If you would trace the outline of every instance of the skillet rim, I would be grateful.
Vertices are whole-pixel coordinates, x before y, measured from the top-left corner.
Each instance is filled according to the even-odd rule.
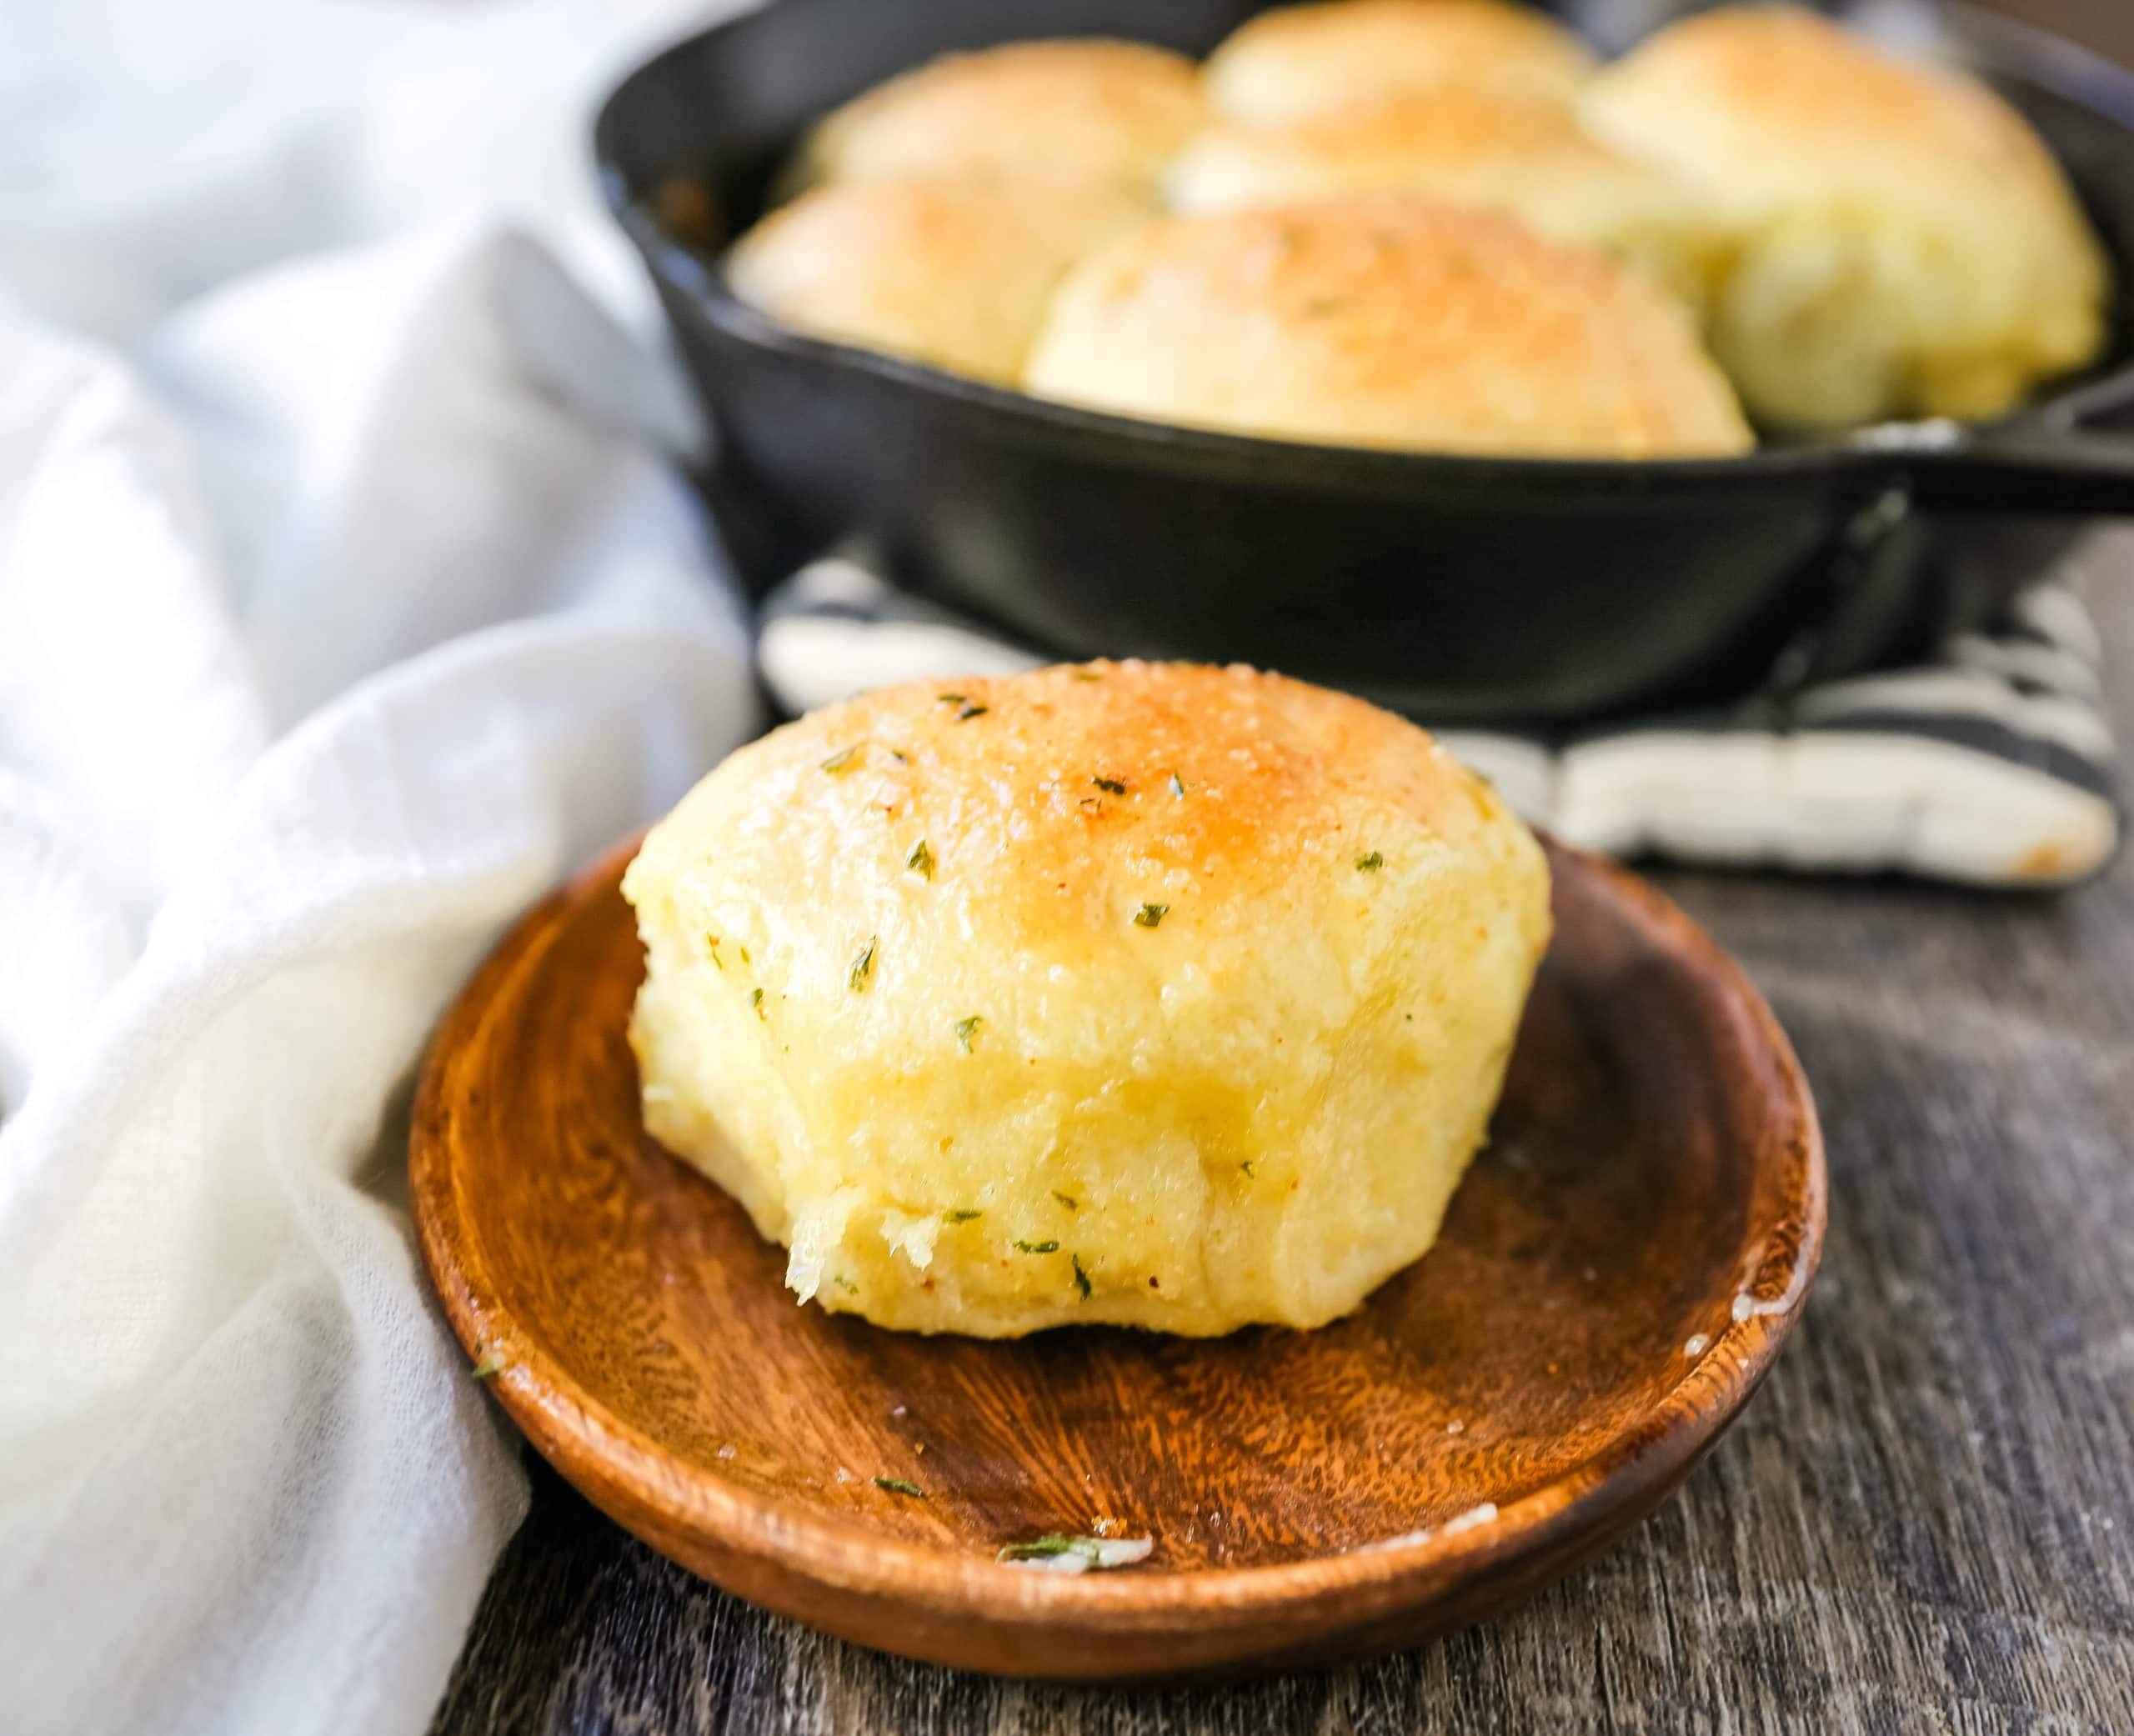
[[[694,53],[785,1],[769,3],[685,34],[646,54],[613,84],[595,114],[591,146],[603,200],[662,290],[684,295],[725,339],[818,369],[862,375],[939,404],[981,413],[1003,433],[1144,471],[1237,477],[1280,488],[1397,493],[1457,493],[1469,498],[1541,490],[1564,503],[1683,493],[1716,508],[1737,488],[1757,493],[1804,481],[1851,481],[1870,487],[1908,461],[1964,454],[1990,459],[1998,435],[2067,434],[2086,404],[2134,401],[2134,245],[2121,248],[2092,223],[2114,270],[2121,358],[2065,375],[2007,416],[1968,424],[1944,418],[1886,420],[1836,433],[1785,438],[1738,455],[1643,459],[1530,458],[1371,448],[1280,438],[1121,416],[1035,396],[884,353],[804,334],[740,302],[727,285],[722,261],[698,253],[662,233],[634,194],[615,148],[624,113],[634,108],[670,61]],[[2134,73],[2056,33],[1956,1],[1945,10],[1963,63],[1974,73],[2018,78],[2119,129],[2134,153]]]

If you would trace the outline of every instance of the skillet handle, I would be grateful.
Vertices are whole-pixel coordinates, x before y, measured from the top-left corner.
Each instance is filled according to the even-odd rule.
[[[1908,482],[1916,503],[1935,513],[2084,517],[2134,517],[2134,433],[2116,430],[2111,424],[2134,422],[2134,369],[2127,368],[2063,396],[2031,417],[1972,430],[1946,421],[1901,424],[1871,431],[1865,441],[1871,449],[1890,457],[1891,468]]]

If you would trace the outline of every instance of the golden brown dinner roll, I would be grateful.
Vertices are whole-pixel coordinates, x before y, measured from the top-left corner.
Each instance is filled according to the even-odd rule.
[[[1024,371],[1029,391],[1129,416],[1306,441],[1467,453],[1624,458],[1737,453],[1751,440],[1724,377],[1700,348],[1688,312],[1671,297],[1593,252],[1543,240],[1496,215],[1390,198],[1168,220],[1127,234],[1072,268],[1054,298]]]
[[[878,86],[834,112],[813,132],[789,177],[789,184],[846,178],[960,178],[1018,183],[1092,182],[1145,189],[1205,113],[1196,68],[1185,58],[1146,44],[1091,38],[1022,42],[940,58]]]
[[[1726,223],[1737,251],[1714,306],[1711,342],[1755,414],[1774,423],[1834,427],[1896,415],[1989,416],[2011,408],[2033,382],[2090,360],[2102,343],[2107,266],[2058,165],[2023,118],[1983,86],[1956,71],[1903,62],[1846,29],[1794,8],[1752,7],[1707,13],[1666,29],[1595,81],[1584,113],[1608,137],[1696,178]]]
[[[1314,1326],[1340,1315],[1426,1249],[1492,1108],[1550,919],[1545,861],[1526,828],[1420,729],[1360,701],[1250,669],[1119,663],[894,687],[818,712],[736,752],[654,830],[624,879],[649,957],[631,1031],[650,1131],[739,1198],[764,1233],[790,1246],[788,1281],[801,1297],[895,1328],[996,1336],[1085,1321],[1215,1334],[1254,1321]]]
[[[1002,383],[1014,384],[1051,291],[1072,261],[1110,237],[1145,219],[1145,208],[1110,188],[1045,186],[1014,189],[982,184],[859,182],[820,186],[768,215],[743,238],[728,258],[729,282],[740,298],[799,328]]]
[[[1285,120],[1393,96],[1455,85],[1529,100],[1567,102],[1591,71],[1594,58],[1577,38],[1539,11],[1504,0],[1327,0],[1270,10],[1243,25],[1212,54],[1204,73],[1213,106],[1229,117],[1253,122]]]
[[[1182,211],[1213,211],[1305,203],[1375,193],[1403,192],[1449,203],[1502,211],[1542,234],[1594,246],[1639,266],[1693,303],[1701,302],[1718,258],[1716,231],[1701,199],[1673,174],[1599,143],[1563,107],[1450,88],[1275,123],[1229,123],[1211,127],[1192,141],[1167,173],[1171,202]]]

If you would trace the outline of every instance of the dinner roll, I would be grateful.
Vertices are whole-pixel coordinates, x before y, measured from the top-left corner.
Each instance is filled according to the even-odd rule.
[[[1024,371],[1027,390],[1121,414],[1294,439],[1353,445],[1535,456],[1636,458],[1737,453],[1751,441],[1725,378],[1699,347],[1689,314],[1676,300],[1594,252],[1543,240],[1499,216],[1396,198],[1171,219],[1127,234],[1073,267],[1054,298]]]
[[[801,1298],[893,1328],[1006,1337],[1067,1323],[1110,1323],[1210,1335],[1258,1321],[1311,1327],[1340,1316],[1426,1249],[1491,1112],[1550,923],[1547,868],[1534,838],[1490,792],[1416,728],[1360,701],[1250,669],[1117,663],[889,688],[809,715],[734,753],[653,831],[624,879],[649,959],[631,1028],[650,1132],[737,1197],[764,1234],[790,1247],[788,1282]]]
[[[1699,181],[1732,233],[1737,251],[1715,303],[1711,339],[1755,415],[1775,423],[1827,428],[1909,414],[1987,417],[2011,408],[2035,381],[2089,361],[2102,344],[2108,267],[2059,166],[2022,118],[1982,85],[1952,70],[1907,63],[1803,10],[1761,6],[1710,13],[1666,28],[1594,82],[1584,112],[1608,136]]]
[[[812,133],[789,176],[789,184],[846,178],[959,178],[1019,183],[1091,182],[1145,189],[1205,113],[1197,70],[1186,58],[1150,45],[1099,38],[1018,42],[973,53],[945,56],[876,87],[832,113]]]
[[[1330,0],[1272,9],[1246,23],[1220,46],[1205,64],[1205,77],[1213,106],[1232,118],[1263,122],[1288,119],[1384,98],[1456,85],[1530,100],[1568,102],[1593,68],[1593,55],[1577,38],[1537,10],[1500,0]]]
[[[1701,302],[1718,259],[1717,236],[1701,202],[1675,175],[1612,149],[1590,136],[1563,107],[1448,88],[1275,123],[1226,123],[1210,128],[1191,142],[1168,173],[1172,203],[1185,211],[1212,211],[1310,202],[1373,193],[1403,192],[1449,203],[1502,211],[1545,235],[1594,246],[1640,267],[1693,303]]]
[[[1145,209],[1110,188],[1056,186],[1014,189],[979,184],[862,182],[819,186],[764,218],[732,249],[727,266],[729,283],[739,298],[800,329],[1002,383],[1014,384],[1051,291],[1071,262],[1107,238],[1144,219]]]

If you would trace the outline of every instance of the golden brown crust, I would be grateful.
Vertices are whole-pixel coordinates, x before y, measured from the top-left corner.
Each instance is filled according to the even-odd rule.
[[[1145,206],[1110,188],[1051,186],[1012,188],[969,183],[852,182],[820,185],[767,216],[739,242],[727,260],[729,281],[740,298],[798,328],[1004,384],[1014,384],[1053,288],[1073,260],[1149,215]]]
[[[1414,449],[1628,458],[1739,453],[1751,443],[1729,387],[1698,344],[1688,313],[1670,297],[1593,252],[1544,241],[1495,215],[1386,198],[1171,220],[1133,233],[1081,262],[1062,284],[1030,355],[1024,384],[1036,393],[1141,418],[1304,440]]]
[[[1717,253],[1716,226],[1699,198],[1670,172],[1612,148],[1590,135],[1565,108],[1455,88],[1347,108],[1281,123],[1218,123],[1196,137],[1168,171],[1165,187],[1175,208],[1188,212],[1229,210],[1395,193],[1505,213],[1546,236],[1592,246],[1643,267],[1688,300],[1700,301]]]
[[[1185,58],[1146,44],[1088,38],[1014,43],[973,53],[945,56],[874,88],[825,118],[805,144],[795,173],[797,179],[953,178],[1031,183],[1094,182],[1142,190],[1152,183],[1164,163],[1205,117],[1197,69]]]
[[[1424,1248],[1485,1126],[1549,923],[1547,870],[1530,833],[1419,729],[1357,701],[1254,671],[1120,663],[891,688],[818,713],[736,753],[654,830],[625,878],[649,960],[632,1027],[650,1130],[739,1197],[764,1232],[790,1246],[789,1282],[802,1294],[890,1326],[1000,1334],[1078,1320],[1216,1333],[1255,1319],[1312,1326],[1344,1311]]]
[[[1454,846],[1503,815],[1490,791],[1415,725],[1360,700],[1251,668],[1127,662],[1059,667],[1015,676],[902,683],[816,712],[739,751],[729,774],[753,778],[759,803],[791,826],[803,805],[817,836],[795,850],[898,855],[906,831],[928,838],[939,884],[964,883],[998,912],[1021,911],[1025,931],[1079,946],[1074,930],[1115,940],[1140,900],[1190,883],[1198,920],[1224,905],[1256,899],[1295,873],[1299,852],[1340,834],[1359,799],[1395,806]],[[830,774],[823,763],[850,753]]]
[[[1205,74],[1214,107],[1228,116],[1250,121],[1276,121],[1400,94],[1460,85],[1515,98],[1569,102],[1594,67],[1593,57],[1577,38],[1533,8],[1491,0],[1330,0],[1270,10],[1242,26],[1209,58]]]
[[[1901,59],[1856,33],[1792,6],[1747,6],[1706,13],[1666,28],[1592,82],[1581,112],[1602,134],[1698,182],[1732,238],[1738,260],[1732,289],[1721,301],[1714,338],[1755,408],[1780,421],[1833,423],[1910,411],[1984,415],[2008,407],[2032,379],[2086,361],[2101,343],[2107,267],[2060,167],[2022,117],[1981,83],[1953,70]]]

